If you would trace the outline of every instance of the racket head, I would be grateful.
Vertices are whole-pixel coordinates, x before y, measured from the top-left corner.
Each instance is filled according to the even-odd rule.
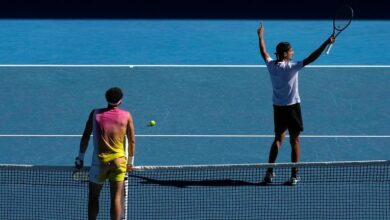
[[[350,24],[354,16],[354,12],[352,8],[348,5],[344,5],[338,9],[334,17],[333,22],[333,26],[334,30],[336,30],[340,32],[346,29]]]
[[[72,172],[72,176],[73,180],[81,182],[88,182],[89,180],[89,173],[84,169],[74,169],[73,174]]]

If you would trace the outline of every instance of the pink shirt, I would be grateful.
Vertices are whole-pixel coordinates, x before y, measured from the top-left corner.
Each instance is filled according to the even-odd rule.
[[[98,159],[102,162],[106,163],[112,160],[122,157],[126,157],[125,149],[126,145],[126,132],[130,125],[130,113],[126,111],[122,110],[118,108],[104,108],[94,110],[93,119],[93,130],[94,156],[95,160]],[[92,162],[98,162],[97,160]]]

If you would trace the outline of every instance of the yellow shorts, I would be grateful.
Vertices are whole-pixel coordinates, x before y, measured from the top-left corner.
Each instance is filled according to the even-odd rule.
[[[90,181],[94,183],[101,184],[103,184],[106,179],[110,180],[111,181],[124,181],[126,173],[127,167],[127,162],[125,157],[121,157],[108,162],[109,163],[103,163],[100,165],[96,166],[92,166],[90,170]]]

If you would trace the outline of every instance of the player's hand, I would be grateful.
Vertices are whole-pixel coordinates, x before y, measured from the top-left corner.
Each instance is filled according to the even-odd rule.
[[[132,171],[133,167],[133,165],[129,164],[127,166],[127,172]]]
[[[262,21],[260,25],[257,30],[257,31],[259,38],[263,38],[264,32],[264,27]]]
[[[328,38],[327,42],[328,40],[328,44],[333,44],[334,43],[336,39],[334,35],[332,35]]]
[[[76,169],[80,169],[83,168],[83,160],[80,160],[79,157],[76,157],[75,161],[75,165]]]

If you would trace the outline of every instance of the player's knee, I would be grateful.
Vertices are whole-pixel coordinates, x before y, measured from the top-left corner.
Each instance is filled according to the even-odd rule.
[[[272,145],[273,148],[277,147],[275,148],[280,148],[282,144],[282,140],[278,139],[275,139]]]
[[[293,145],[299,144],[300,142],[299,134],[291,134],[290,137],[290,144]]]
[[[283,134],[276,134],[275,136],[274,143],[279,146],[280,146],[285,138],[285,135]]]

